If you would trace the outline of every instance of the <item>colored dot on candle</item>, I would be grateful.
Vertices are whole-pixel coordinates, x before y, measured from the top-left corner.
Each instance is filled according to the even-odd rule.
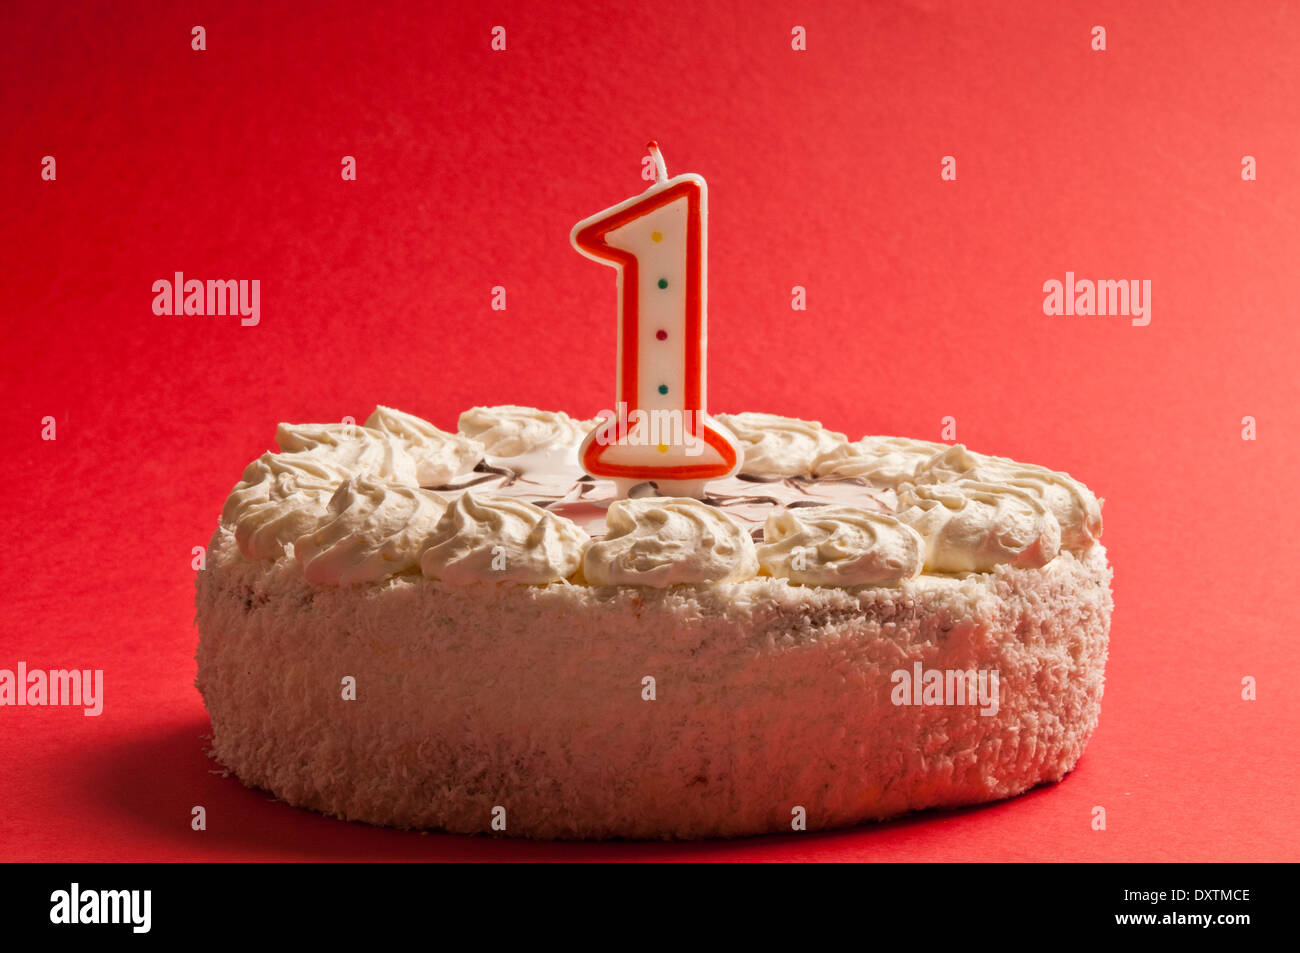
[[[657,231],[653,231],[651,235],[652,241],[657,243],[663,241],[663,236],[661,232]]]
[[[667,279],[661,278],[658,282],[659,288],[664,289],[668,287]]]
[[[658,390],[661,395],[665,395],[668,393],[668,389],[667,385],[660,384]]]
[[[658,452],[663,453],[667,453],[668,449],[666,444],[660,443],[657,448]]]
[[[667,338],[667,332],[661,329],[656,332],[656,338],[661,341],[666,340]]]

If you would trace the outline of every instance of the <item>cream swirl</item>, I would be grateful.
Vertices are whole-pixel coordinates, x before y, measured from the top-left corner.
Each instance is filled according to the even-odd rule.
[[[943,444],[901,437],[867,436],[856,442],[843,444],[820,456],[815,462],[816,476],[823,478],[853,478],[864,479],[874,485],[895,488],[901,483],[912,480],[917,467],[944,448]]]
[[[918,484],[932,484],[952,481],[990,483],[1011,486],[1033,495],[1049,509],[1060,524],[1062,533],[1061,547],[1076,552],[1085,551],[1099,540],[1102,532],[1101,504],[1087,488],[1067,474],[1036,465],[1020,463],[1006,458],[991,457],[970,453],[963,445],[954,445],[933,457],[917,469],[915,479]]]
[[[398,440],[415,464],[418,483],[423,486],[440,486],[450,482],[454,477],[472,470],[485,454],[481,444],[460,434],[444,432],[422,418],[380,405],[365,422],[366,427],[389,435]]]
[[[752,476],[778,477],[812,476],[819,459],[848,442],[843,434],[827,430],[818,422],[761,413],[747,412],[738,414],[718,414],[714,417],[735,435],[743,449],[744,457],[740,472]]]
[[[553,412],[515,405],[502,405],[490,407],[474,407],[461,414],[458,423],[460,433],[481,443],[488,455],[505,458],[516,457],[559,448],[575,447],[595,425],[596,421],[577,421],[564,412]]]
[[[304,577],[312,584],[351,585],[381,581],[393,575],[415,569],[423,541],[436,527],[448,503],[438,494],[416,487],[372,481],[362,477],[355,477],[340,485],[329,501],[325,517],[314,531],[300,537],[293,542],[294,555],[303,568]]]
[[[573,575],[581,565],[583,551],[591,538],[573,522],[521,499],[466,491],[450,504],[430,536],[420,557],[422,574],[457,586],[477,582],[509,582],[539,584],[555,582]]]
[[[662,588],[677,584],[738,582],[756,576],[758,566],[754,543],[748,532],[720,510],[692,498],[644,498],[613,501],[606,514],[607,536],[590,544],[583,558],[583,573],[588,582],[595,585],[640,585]]]
[[[763,542],[757,546],[758,562],[766,575],[811,585],[826,586],[892,585],[919,575],[923,567],[925,544],[919,533],[892,516],[854,506],[816,506],[783,511],[767,517]]]
[[[248,505],[265,501],[271,494],[277,483],[283,480],[287,488],[298,487],[327,490],[327,497],[349,475],[346,470],[327,461],[309,454],[285,453],[278,454],[268,452],[250,463],[245,469],[239,482],[228,497],[221,513],[221,521],[231,524],[236,523]]]
[[[931,484],[951,481],[970,471],[981,463],[992,459],[980,454],[974,453],[960,443],[940,447],[917,466],[914,471],[914,482]]]
[[[220,520],[233,529],[240,552],[250,560],[278,558],[284,551],[286,543],[313,529],[326,512],[326,504],[337,486],[347,475],[345,471],[309,454],[277,454],[267,453],[247,466],[240,483],[235,486],[223,507]]]
[[[1055,517],[1036,496],[1009,485],[962,481],[929,485],[903,484],[898,491],[900,506],[898,518],[919,532],[926,541],[925,570],[941,572],[988,571],[1000,563],[1020,567],[1041,567],[1051,561],[1060,551],[1061,529]]]
[[[280,423],[275,434],[277,443],[284,453],[309,453],[325,463],[342,469],[351,475],[361,475],[413,486],[418,484],[416,464],[401,441],[391,435],[366,427],[353,424],[294,424]]]

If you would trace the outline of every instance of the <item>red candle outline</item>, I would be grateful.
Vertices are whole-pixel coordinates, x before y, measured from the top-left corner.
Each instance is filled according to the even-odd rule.
[[[614,464],[601,460],[605,450],[617,444],[618,435],[627,433],[626,415],[639,408],[637,393],[639,347],[639,270],[636,255],[606,244],[606,234],[676,200],[687,197],[685,318],[684,323],[685,351],[683,412],[702,411],[703,359],[701,289],[701,210],[703,179],[684,176],[677,183],[653,192],[604,218],[592,222],[574,234],[573,242],[589,254],[622,268],[621,331],[621,371],[618,391],[619,413],[600,424],[584,446],[581,462],[584,470],[595,477],[690,480],[729,476],[737,467],[736,447],[706,422],[702,439],[720,455],[722,462],[661,466]],[[692,413],[682,423],[698,438],[700,417]]]

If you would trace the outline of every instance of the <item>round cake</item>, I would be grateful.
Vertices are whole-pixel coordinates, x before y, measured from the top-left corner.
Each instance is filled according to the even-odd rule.
[[[704,499],[659,496],[656,483],[633,486],[626,496],[578,468],[578,447],[598,421],[510,406],[470,409],[450,434],[417,417],[380,406],[364,424],[279,425],[276,452],[252,461],[229,496],[197,582],[198,686],[212,719],[214,757],[243,781],[294,805],[376,825],[549,838],[700,838],[841,827],[921,809],[990,802],[1063,777],[1076,763],[1098,721],[1112,605],[1098,499],[1066,474],[945,444],[874,435],[853,441],[814,422],[754,413],[714,416],[744,450],[740,473],[708,484]]]

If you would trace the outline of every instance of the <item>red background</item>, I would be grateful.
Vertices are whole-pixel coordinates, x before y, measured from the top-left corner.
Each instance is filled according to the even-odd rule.
[[[9,859],[615,858],[692,859],[1297,859],[1296,524],[1296,271],[1300,240],[1300,9],[1293,3],[591,3],[558,4],[121,3],[73,6],[9,2],[0,10],[4,272],[3,428],[6,494],[0,533],[0,666],[104,668],[107,706],[99,719],[61,708],[0,708],[0,856]],[[613,398],[614,274],[578,256],[566,238],[573,222],[639,191],[642,145],[660,141],[671,172],[698,171],[710,181],[710,407],[816,417],[837,430],[935,437],[946,414],[969,447],[1067,469],[1103,495],[1117,603],[1101,724],[1077,770],[1062,783],[1004,803],[840,832],[693,844],[554,844],[406,833],[344,823],[290,808],[211,772],[201,739],[209,727],[194,680],[191,547],[208,542],[221,503],[246,462],[271,445],[276,422],[361,419],[380,401],[451,427],[469,405],[514,402],[590,415]],[[1151,279],[1153,320],[1043,316],[1041,284],[1070,270],[1082,277]],[[180,269],[189,277],[261,279],[262,319],[154,316],[151,283]],[[207,806],[209,830],[189,830],[193,804]],[[808,287],[808,311],[791,311],[791,286]],[[508,288],[508,311],[489,309],[492,285]],[[941,156],[957,157],[958,180],[940,181]],[[1242,155],[1258,158],[1258,182],[1241,180]],[[506,25],[508,50],[490,51],[490,29]],[[1258,701],[1239,699],[1244,675],[1259,679]],[[341,156],[357,157],[358,181],[340,179]],[[41,156],[57,157],[57,181],[40,180]],[[192,25],[207,27],[207,51],[190,50]],[[791,51],[793,25],[808,28],[808,51]],[[1107,51],[1089,49],[1094,24],[1107,27]],[[1107,831],[1090,830],[1092,806],[1108,809]],[[1242,416],[1258,419],[1258,441],[1241,440]],[[40,439],[43,416],[57,418],[57,441]]]

